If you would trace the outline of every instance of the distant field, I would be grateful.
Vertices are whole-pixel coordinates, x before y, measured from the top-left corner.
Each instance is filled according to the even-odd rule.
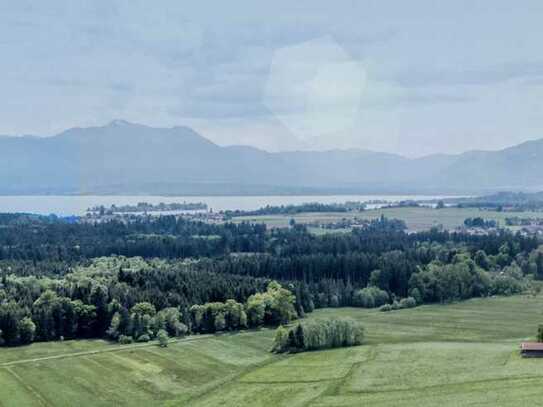
[[[302,224],[309,224],[316,221],[320,223],[327,223],[336,222],[344,218],[350,219],[356,217],[362,219],[374,219],[383,215],[389,218],[395,218],[404,220],[410,230],[425,230],[435,226],[441,225],[448,229],[453,229],[462,225],[466,218],[481,217],[487,220],[495,220],[505,227],[505,218],[517,216],[527,218],[535,218],[543,216],[542,212],[517,212],[513,213],[490,211],[485,211],[474,208],[452,208],[436,209],[420,207],[418,208],[386,208],[354,213],[305,213],[294,215],[269,215],[242,217],[237,217],[233,220],[237,222],[246,221],[264,223],[271,227],[285,227],[289,225],[290,219],[295,219],[296,222]]]
[[[477,299],[450,305],[434,305],[387,313],[351,308],[318,310],[310,318],[329,316],[349,316],[363,321],[367,331],[366,344],[358,347],[282,356],[267,353],[274,331],[268,330],[231,335],[194,337],[171,344],[165,349],[152,345],[118,346],[102,341],[74,341],[34,344],[27,347],[0,350],[0,406],[143,406],[156,405],[179,406],[392,406],[509,406],[540,405],[543,395],[543,359],[522,360],[518,353],[519,340],[534,336],[537,325],[543,321],[543,297],[516,296],[508,298]]]

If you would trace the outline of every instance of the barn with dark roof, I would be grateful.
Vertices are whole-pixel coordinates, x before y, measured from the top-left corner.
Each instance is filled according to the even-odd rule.
[[[522,342],[521,345],[521,355],[524,357],[543,357],[543,343],[541,342]]]

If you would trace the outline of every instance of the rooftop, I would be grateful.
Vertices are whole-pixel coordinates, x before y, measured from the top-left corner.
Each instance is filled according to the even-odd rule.
[[[524,351],[543,351],[543,343],[541,342],[522,342],[521,345],[521,350]]]

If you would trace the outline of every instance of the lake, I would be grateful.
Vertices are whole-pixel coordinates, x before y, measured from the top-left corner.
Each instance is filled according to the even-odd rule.
[[[269,205],[273,206],[317,202],[325,204],[334,203],[343,203],[347,201],[365,201],[386,200],[390,202],[396,202],[404,200],[426,200],[447,198],[448,196],[396,195],[345,195],[307,196],[180,196],[176,197],[150,196],[139,195],[137,196],[0,196],[0,212],[23,212],[48,215],[49,214],[56,214],[60,216],[83,215],[88,208],[99,205],[105,206],[129,204],[134,205],[140,202],[146,202],[151,204],[181,202],[205,202],[212,211],[231,210],[254,210]]]

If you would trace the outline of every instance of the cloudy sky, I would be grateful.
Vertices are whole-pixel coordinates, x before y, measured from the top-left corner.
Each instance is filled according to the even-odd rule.
[[[229,1],[57,0],[44,2],[0,0],[0,134],[15,135],[27,134],[52,135],[70,127],[101,125],[118,118],[156,126],[189,125],[218,144],[248,144],[269,150],[363,148],[417,156],[438,152],[457,152],[473,149],[496,149],[543,136],[543,1],[530,1],[321,1],[317,0]]]

